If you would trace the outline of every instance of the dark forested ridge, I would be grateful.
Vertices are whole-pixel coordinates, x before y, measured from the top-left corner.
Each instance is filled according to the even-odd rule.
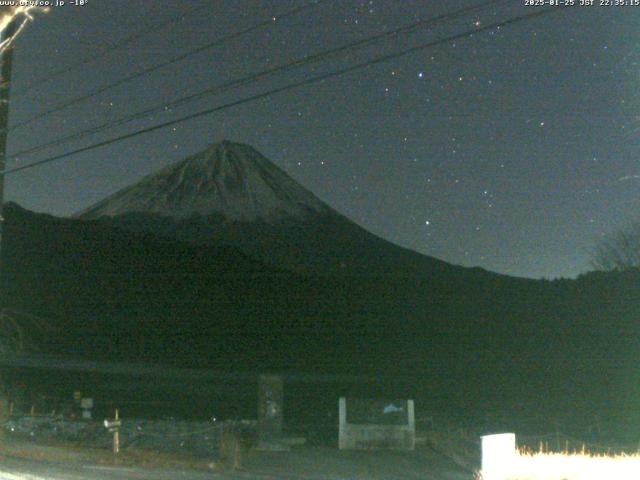
[[[238,248],[214,241],[207,244],[182,241],[165,236],[126,230],[110,222],[62,219],[28,212],[13,204],[5,208],[2,291],[5,304],[15,309],[49,318],[57,330],[45,336],[32,332],[40,351],[96,358],[141,360],[200,367],[223,367],[230,370],[349,373],[407,379],[408,393],[434,408],[446,408],[474,414],[501,412],[513,418],[556,415],[587,423],[592,414],[628,425],[628,419],[639,417],[640,395],[637,361],[640,350],[640,275],[637,271],[587,274],[576,280],[538,281],[512,278],[425,260],[418,254],[395,257],[395,268],[342,268],[325,272],[297,271],[253,258]],[[405,270],[399,260],[413,262]],[[363,251],[372,263],[375,254]]]

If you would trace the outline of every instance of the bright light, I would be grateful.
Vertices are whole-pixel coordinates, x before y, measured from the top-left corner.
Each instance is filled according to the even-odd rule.
[[[10,38],[4,38],[0,43],[0,54],[9,47],[19,35],[25,27],[27,22],[33,20],[32,13],[36,11],[47,12],[47,8],[31,6],[17,6],[15,7],[0,7],[0,34],[4,37],[4,33],[12,20],[19,17],[23,18],[16,31]]]
[[[482,480],[606,480],[610,479],[621,480],[638,480],[640,476],[640,454],[628,455],[595,455],[587,453],[532,453],[515,450],[515,434],[503,434],[483,437],[482,442],[483,449]]]
[[[482,437],[482,467],[483,479],[487,480],[500,479],[506,479],[508,474],[511,470],[512,466],[516,459],[516,441],[515,434],[511,433],[488,435]]]
[[[510,466],[505,465],[501,476],[488,476],[483,473],[482,480],[605,480],[609,479],[622,480],[637,480],[640,476],[640,455],[628,455],[605,456],[585,454],[539,453],[532,454],[518,453]]]

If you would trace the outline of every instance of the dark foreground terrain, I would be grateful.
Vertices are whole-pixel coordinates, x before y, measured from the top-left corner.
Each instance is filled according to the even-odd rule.
[[[397,267],[367,272],[356,268],[321,274],[294,272],[255,260],[238,250],[218,244],[198,245],[147,233],[133,233],[106,223],[54,218],[9,205],[5,208],[4,269],[1,292],[6,305],[26,315],[16,316],[23,324],[25,348],[38,352],[115,361],[129,360],[177,365],[226,372],[356,375],[374,379],[356,392],[321,383],[285,390],[289,419],[312,399],[334,408],[338,395],[415,398],[420,412],[440,413],[490,431],[538,432],[558,429],[582,437],[589,432],[625,440],[635,438],[634,424],[638,419],[637,361],[640,306],[640,272],[591,273],[575,280],[539,281],[510,278],[478,270],[435,264],[426,260],[410,262],[397,254]],[[29,392],[69,398],[75,388],[94,392],[94,398],[168,401],[170,396],[157,377],[149,384],[116,382],[114,377],[88,381],[74,376],[65,391],[59,375],[7,372]],[[192,403],[199,399],[217,415],[229,398],[218,385],[195,380],[177,392]],[[224,385],[232,396],[243,398],[246,408],[254,412],[256,400]],[[35,326],[32,315],[45,320]]]
[[[249,479],[368,480],[432,479],[437,480],[472,480],[472,472],[455,464],[452,460],[430,448],[423,447],[413,452],[344,452],[332,448],[314,447],[300,447],[289,452],[249,452],[243,459],[242,468],[236,471],[229,471],[210,466],[201,461],[186,461],[181,465],[174,460],[163,468],[161,458],[147,468],[129,465],[126,460],[136,457],[139,463],[142,457],[131,452],[123,452],[121,460],[114,459],[108,451],[88,452],[78,448],[45,446],[39,446],[27,443],[12,443],[2,449],[8,453],[0,455],[0,480],[64,480],[141,479],[150,480]]]

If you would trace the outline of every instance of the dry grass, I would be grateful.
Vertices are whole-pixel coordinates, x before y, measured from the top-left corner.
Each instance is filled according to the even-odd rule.
[[[541,452],[535,453],[520,451],[510,460],[506,459],[500,471],[491,476],[479,475],[482,480],[618,480],[640,480],[640,454],[628,455],[609,455],[591,454],[587,452],[571,453],[547,453]]]

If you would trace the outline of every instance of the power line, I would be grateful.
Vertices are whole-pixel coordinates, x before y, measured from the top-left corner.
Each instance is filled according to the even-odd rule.
[[[320,75],[270,90],[198,112],[173,120],[122,135],[87,146],[47,158],[25,165],[1,171],[0,175],[6,175],[26,170],[105,146],[191,120],[205,116],[230,108],[264,98],[286,91],[346,74],[364,68],[404,56],[432,47],[487,31],[533,19],[551,13],[563,10],[568,6],[556,6],[488,25],[409,48],[395,53],[382,56],[328,73]]]
[[[339,54],[352,49],[362,47],[388,37],[395,37],[401,34],[412,32],[419,28],[440,22],[452,20],[470,13],[482,10],[490,6],[505,3],[510,0],[490,0],[482,3],[460,9],[456,11],[421,20],[389,32],[379,34],[354,42],[345,45],[306,56],[288,63],[257,72],[248,76],[226,82],[206,89],[200,92],[183,97],[170,102],[164,102],[139,112],[77,132],[50,141],[15,153],[11,156],[16,157],[29,154],[74,140],[128,123],[154,114],[163,112],[167,109],[186,104],[210,95],[216,95],[237,87],[243,86],[276,73],[283,72]]]
[[[185,18],[196,14],[205,9],[210,7],[211,0],[205,0],[205,4],[197,6],[169,19],[165,21],[142,30],[127,37],[114,44],[104,46],[101,52],[95,52],[77,62],[57,70],[38,78],[22,89],[18,90],[17,94],[24,94],[41,85],[60,76],[68,73],[82,66],[93,63],[116,50],[123,48],[146,36],[161,30],[174,23],[181,21]]]
[[[282,14],[273,16],[267,20],[261,22],[238,32],[225,36],[214,41],[181,54],[173,57],[168,60],[148,68],[146,68],[103,87],[98,88],[86,94],[75,97],[40,113],[26,120],[15,124],[9,128],[9,131],[31,124],[45,117],[92,98],[112,89],[123,85],[136,79],[143,77],[168,66],[182,61],[192,56],[221,45],[242,36],[267,26],[275,24],[275,22],[300,13],[329,0],[314,0],[313,2],[290,10]]]

